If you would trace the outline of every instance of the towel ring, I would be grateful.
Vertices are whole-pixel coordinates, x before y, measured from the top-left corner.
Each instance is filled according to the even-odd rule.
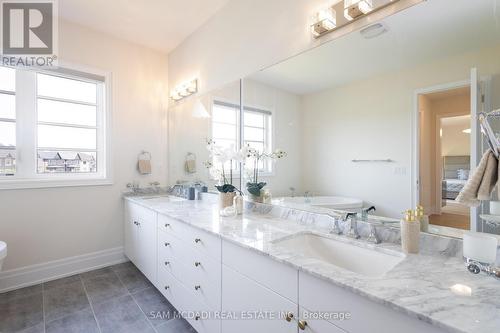
[[[151,160],[152,158],[152,156],[150,152],[146,151],[142,151],[138,156],[138,159],[141,160],[141,159],[144,160]]]

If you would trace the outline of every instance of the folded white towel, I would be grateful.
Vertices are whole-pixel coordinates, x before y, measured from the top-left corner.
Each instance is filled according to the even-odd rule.
[[[499,165],[498,161],[491,150],[488,150],[483,156],[478,166],[470,177],[466,184],[455,200],[456,201],[470,207],[476,207],[480,205],[480,201],[485,200],[490,200],[491,193],[496,185],[497,184],[499,171],[498,169]]]

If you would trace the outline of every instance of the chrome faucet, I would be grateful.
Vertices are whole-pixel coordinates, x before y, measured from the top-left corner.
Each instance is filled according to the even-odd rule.
[[[333,219],[333,225],[331,231],[330,229],[330,234],[335,234],[340,235],[344,233],[340,227],[340,219],[336,216],[326,213],[327,216]]]
[[[376,227],[375,224],[371,224],[370,222],[370,233],[366,240],[369,242],[376,244],[380,244],[382,242],[381,238],[377,235]]]
[[[347,213],[344,219],[344,221],[350,220],[350,223],[349,228],[346,234],[346,236],[354,239],[358,239],[361,237],[360,236],[357,230],[357,213],[356,213],[350,212],[352,213]]]

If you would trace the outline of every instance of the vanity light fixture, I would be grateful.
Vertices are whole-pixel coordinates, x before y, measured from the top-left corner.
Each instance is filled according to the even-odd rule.
[[[373,10],[374,8],[372,0],[344,0],[344,16],[346,19],[351,21],[363,15],[367,14]]]
[[[198,90],[198,83],[197,79],[194,79],[184,84],[180,85],[171,91],[170,96],[170,98],[174,101],[178,101],[191,95],[197,92]]]
[[[337,27],[336,18],[336,12],[333,7],[329,7],[319,11],[314,17],[313,22],[311,26],[311,30],[314,37],[319,37],[328,32],[336,28]]]

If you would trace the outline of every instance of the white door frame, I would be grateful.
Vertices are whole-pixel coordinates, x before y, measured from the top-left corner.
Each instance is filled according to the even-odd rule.
[[[420,166],[419,160],[420,150],[420,109],[419,96],[431,93],[441,92],[460,88],[469,87],[471,83],[469,78],[465,80],[442,84],[419,89],[415,90],[414,95],[414,105],[412,113],[412,181],[411,188],[412,206],[415,207],[419,204],[420,188],[420,182],[419,178]]]

